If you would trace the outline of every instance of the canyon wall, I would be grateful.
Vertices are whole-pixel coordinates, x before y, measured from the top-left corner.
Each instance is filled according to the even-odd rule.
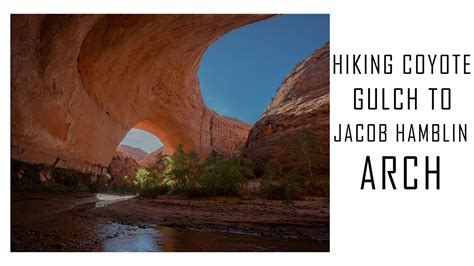
[[[139,163],[132,157],[125,153],[117,150],[114,154],[111,162],[108,168],[108,172],[112,177],[117,178],[121,178],[127,176],[130,180],[134,180],[136,176],[136,173],[140,167]]]
[[[260,119],[251,130],[247,142],[247,147],[252,158],[261,171],[267,162],[271,161],[286,171],[300,165],[300,161],[292,154],[287,151],[293,149],[287,145],[292,145],[291,139],[301,132],[309,132],[315,139],[314,143],[315,147],[310,147],[317,153],[318,162],[313,162],[316,172],[320,175],[328,175],[329,169],[329,42],[323,47],[316,51],[297,65],[292,71],[282,82],[276,94],[269,105],[262,114]],[[305,153],[301,149],[299,153]]]
[[[123,153],[127,155],[132,158],[138,162],[142,160],[148,156],[149,154],[141,149],[139,148],[129,146],[124,144],[121,144],[117,147],[116,151]]]
[[[158,158],[162,155],[167,155],[167,153],[165,151],[165,147],[160,147],[160,148],[156,150],[151,153],[146,157],[140,161],[139,162],[140,166],[145,168],[149,169],[155,166]]]
[[[272,15],[12,15],[11,20],[11,154],[13,159],[33,163],[42,163],[102,175],[111,161],[114,151],[127,132],[134,126],[159,136],[169,153],[179,144],[183,144],[185,149],[204,154],[214,150],[224,153],[233,153],[240,142],[244,142],[251,127],[239,120],[221,116],[206,107],[201,97],[197,73],[201,57],[209,45],[230,30],[267,18]]]

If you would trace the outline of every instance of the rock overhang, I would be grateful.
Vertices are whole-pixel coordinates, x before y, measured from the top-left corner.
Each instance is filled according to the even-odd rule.
[[[201,97],[197,72],[202,55],[210,44],[228,31],[273,16],[269,15],[13,15],[11,24],[12,34],[11,44],[12,66],[11,72],[12,128],[12,158],[33,163],[43,163],[98,174],[102,173],[112,158],[115,149],[131,127],[143,129],[158,136],[169,150],[182,143],[185,148],[203,154],[216,150],[223,153],[233,153],[239,144],[245,142],[250,126],[238,120],[220,116],[206,106]]]

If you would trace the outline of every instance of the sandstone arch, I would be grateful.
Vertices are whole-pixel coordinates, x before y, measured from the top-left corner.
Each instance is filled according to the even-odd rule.
[[[230,30],[270,17],[270,15],[12,15],[11,55],[12,59],[11,77],[12,123],[11,134],[13,159],[35,163],[45,163],[92,173],[101,173],[109,163],[115,149],[130,128],[137,127],[157,135],[169,149],[181,144],[200,153],[206,153],[213,149],[226,153],[232,152],[238,142],[245,142],[250,126],[236,119],[220,116],[205,106],[200,94],[199,83],[196,74],[202,55],[211,43]]]

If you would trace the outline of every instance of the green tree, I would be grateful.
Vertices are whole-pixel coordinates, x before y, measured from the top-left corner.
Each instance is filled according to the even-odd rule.
[[[139,169],[136,174],[136,181],[139,188],[142,191],[149,189],[155,186],[156,184],[155,178],[151,175],[149,171],[144,168],[139,168]]]
[[[243,178],[248,179],[253,178],[255,177],[254,168],[254,164],[250,157],[250,156],[247,150],[244,145],[240,144],[239,153],[235,155],[230,158],[230,159],[234,165],[235,164],[241,174]]]
[[[295,169],[298,170],[302,170],[307,169],[299,172],[306,172],[307,175],[311,184],[315,187],[322,188],[322,181],[315,172],[315,170],[328,163],[328,159],[319,152],[318,148],[318,144],[321,143],[317,135],[313,133],[310,129],[303,129],[291,137],[286,141],[283,144],[288,152],[289,156],[297,161],[301,165],[303,169]]]
[[[199,159],[198,155],[193,151],[186,153],[183,149],[182,145],[179,145],[173,154],[168,157],[165,162],[165,175],[171,179],[175,182],[175,186],[179,189],[196,189],[200,171],[200,166]]]
[[[291,171],[287,173],[284,172],[270,160],[265,167],[264,175],[262,177],[261,189],[264,196],[269,199],[283,199],[288,201],[292,199],[298,198],[302,194],[304,187],[304,181],[300,175],[295,171]]]
[[[201,182],[202,188],[206,194],[209,194],[213,196],[222,195],[237,195],[239,186],[242,184],[244,179],[236,160],[232,158],[227,160],[215,152],[212,152],[210,156],[206,160],[203,166],[202,171]]]

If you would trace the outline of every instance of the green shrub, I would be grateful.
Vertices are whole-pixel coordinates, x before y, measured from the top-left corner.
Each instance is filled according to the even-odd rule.
[[[170,156],[166,154],[159,154],[156,158],[154,163],[151,167],[147,168],[151,175],[164,178],[166,164],[167,158]]]
[[[261,188],[262,194],[265,198],[270,199],[288,200],[297,199],[304,193],[304,187],[305,185],[304,180],[296,171],[292,171],[288,173],[284,173],[281,169],[273,164],[273,162],[269,161],[265,168],[264,174],[262,178]]]
[[[144,168],[141,168],[137,171],[136,176],[136,181],[138,186],[140,190],[144,190],[150,188],[154,186],[156,182],[155,181],[153,177],[154,176],[151,176],[149,171]]]
[[[243,178],[248,179],[254,178],[255,176],[254,170],[255,166],[251,159],[249,154],[245,147],[241,144],[240,150],[238,154],[231,157],[231,161],[238,169]]]
[[[237,195],[239,187],[241,186],[244,180],[243,176],[239,168],[238,161],[234,159],[225,160],[221,156],[214,152],[207,158],[204,164],[200,183],[204,194],[212,196],[226,196]]]
[[[309,128],[301,130],[286,140],[282,141],[282,145],[286,152],[288,157],[294,162],[295,166],[294,170],[305,179],[306,186],[313,186],[308,190],[313,192],[315,191],[320,194],[324,194],[323,176],[320,172],[326,172],[329,167],[329,160],[328,156],[323,155],[318,148],[320,144],[324,142],[321,135],[317,135]]]
[[[162,176],[167,179],[171,179],[173,182],[175,191],[179,193],[180,192],[188,193],[190,190],[193,193],[198,190],[198,180],[200,172],[200,167],[199,158],[197,154],[192,151],[188,153],[184,151],[182,145],[179,145],[174,153],[166,158],[165,163],[165,168],[163,172]]]
[[[143,168],[141,168],[137,171],[136,180],[138,187],[138,192],[140,196],[153,198],[159,195],[163,195],[168,193],[171,189],[169,179],[165,179],[160,182],[160,177],[153,175],[147,170]]]

